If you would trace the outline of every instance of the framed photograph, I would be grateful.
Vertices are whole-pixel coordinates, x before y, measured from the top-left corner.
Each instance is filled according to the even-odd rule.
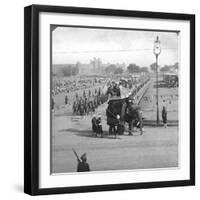
[[[33,195],[85,192],[148,188],[195,185],[195,16],[191,14],[183,14],[104,9],[72,7],[32,5],[25,8],[24,29],[25,106],[24,129],[24,192]]]

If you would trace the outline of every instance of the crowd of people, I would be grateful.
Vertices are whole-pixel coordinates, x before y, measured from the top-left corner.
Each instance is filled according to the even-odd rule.
[[[53,80],[52,88],[52,92],[53,96],[54,96],[61,93],[66,93],[75,92],[79,90],[85,90],[85,89],[100,85],[104,84],[106,81],[106,79],[101,77],[89,77],[83,78],[79,77],[81,78],[71,79],[67,78],[57,79]]]
[[[145,85],[148,79],[142,79],[135,82],[128,80],[123,79],[113,80],[108,80],[104,78],[95,78],[97,77],[89,78],[85,77],[84,79],[72,80],[63,79],[55,81],[54,83],[52,99],[52,109],[54,109],[54,95],[61,92],[65,92],[64,101],[65,105],[72,105],[72,111],[73,115],[81,115],[81,116],[90,114],[95,112],[95,111],[99,106],[107,101],[111,97],[115,97],[124,98],[121,92],[124,88],[128,88],[132,96],[135,96],[140,89]],[[105,91],[105,87],[102,87],[103,85],[107,87]]]
[[[108,97],[108,95],[103,93],[101,88],[99,86],[99,90],[95,89],[94,93],[92,93],[90,89],[87,94],[84,89],[83,94],[84,95],[80,96],[77,93],[75,99],[76,100],[74,100],[72,108],[74,116],[75,115],[87,115],[87,114],[95,112],[95,109],[102,104],[107,101]]]
[[[121,97],[120,80],[118,84],[114,81],[111,82],[107,85],[109,86],[106,94],[109,96],[109,100],[108,105],[106,112],[107,118],[107,123],[109,126],[109,134],[110,134],[114,133],[115,137],[118,134],[123,134],[125,129],[125,122],[128,122],[129,126],[129,133],[131,136],[132,126],[133,126],[140,129],[141,135],[143,131],[143,123],[142,112],[137,104],[137,98],[136,98],[138,93],[146,84],[149,80],[149,78],[145,78],[147,79],[142,79],[138,81],[134,88],[132,85],[132,92],[129,93],[125,98]],[[93,115],[92,122],[92,129],[93,131],[96,135],[100,134],[102,138],[103,136],[103,131],[101,121],[101,117],[100,115],[96,116],[97,115]]]
[[[137,94],[150,79],[151,78],[146,78],[144,79],[144,78],[137,81],[131,81],[129,78],[128,80],[120,79],[119,82],[117,82],[113,81],[108,83],[108,85],[107,94],[112,97],[115,96],[119,97],[124,98],[121,93],[122,93],[121,91],[125,88],[129,89],[131,91],[131,95],[134,96]],[[129,93],[128,95],[130,95]]]
[[[147,79],[143,80],[137,84],[136,83],[135,87],[132,91],[132,96],[134,96],[135,97],[138,92],[142,89],[147,82],[149,82],[150,78],[145,78]]]

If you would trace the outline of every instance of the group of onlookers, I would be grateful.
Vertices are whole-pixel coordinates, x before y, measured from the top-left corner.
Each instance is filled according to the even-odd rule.
[[[100,78],[94,77],[90,78],[92,77],[87,78],[87,77],[85,78],[81,78],[71,79],[67,78],[57,79],[53,80],[52,87],[52,92],[53,96],[54,96],[61,93],[65,93],[74,92],[80,90],[84,90],[88,88],[104,84],[106,81],[106,79],[101,77]]]

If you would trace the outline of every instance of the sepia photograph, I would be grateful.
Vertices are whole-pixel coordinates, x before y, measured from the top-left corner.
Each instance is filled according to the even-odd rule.
[[[180,31],[137,29],[56,25],[50,24],[50,79],[51,89],[50,100],[51,120],[50,124],[51,138],[50,153],[51,157],[50,168],[52,174],[65,173],[92,173],[110,172],[118,170],[156,170],[179,168],[179,142],[180,138],[179,129],[179,82],[180,56],[180,39],[181,35]]]

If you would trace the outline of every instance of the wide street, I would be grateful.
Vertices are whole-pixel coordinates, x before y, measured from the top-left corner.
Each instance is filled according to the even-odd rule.
[[[91,130],[91,121],[92,115],[82,117],[78,116],[70,116],[64,111],[53,115],[52,146],[52,172],[55,173],[76,172],[77,162],[76,158],[72,150],[73,147],[77,152],[79,156],[86,152],[88,158],[88,162],[92,171],[113,170],[138,169],[160,168],[173,167],[178,167],[178,127],[170,127],[166,128],[162,127],[145,127],[145,131],[143,135],[139,135],[139,132],[134,132],[132,136],[128,136],[127,132],[122,136],[118,136],[116,140],[113,136],[108,136],[108,128],[106,121],[105,110],[107,106],[106,103],[98,107],[97,113],[101,111],[103,124],[103,129],[105,134],[104,138],[96,137]]]
[[[172,126],[165,128],[162,126],[156,127],[146,126],[142,136],[139,132],[133,132],[133,136],[128,136],[128,128],[126,124],[126,130],[124,135],[119,135],[116,139],[113,135],[108,135],[108,128],[106,114],[107,102],[99,106],[95,111],[96,115],[100,113],[102,117],[102,123],[104,134],[104,138],[97,137],[92,133],[91,120],[94,113],[84,116],[77,116],[72,114],[72,105],[63,105],[64,94],[61,95],[56,100],[62,104],[52,112],[52,146],[51,150],[52,162],[52,173],[59,173],[76,172],[77,168],[77,160],[72,150],[73,147],[80,157],[83,153],[87,153],[88,162],[92,171],[113,170],[142,169],[178,167],[178,151],[179,147],[178,143],[179,139],[178,134],[178,126]],[[159,106],[160,124],[162,124],[162,120],[161,116],[162,106],[165,105],[168,111],[168,120],[178,120],[178,88],[159,88]],[[156,117],[156,98],[155,79],[152,80],[148,88],[143,95],[142,99],[139,103],[143,112],[143,117],[147,120],[151,120],[155,121]]]

